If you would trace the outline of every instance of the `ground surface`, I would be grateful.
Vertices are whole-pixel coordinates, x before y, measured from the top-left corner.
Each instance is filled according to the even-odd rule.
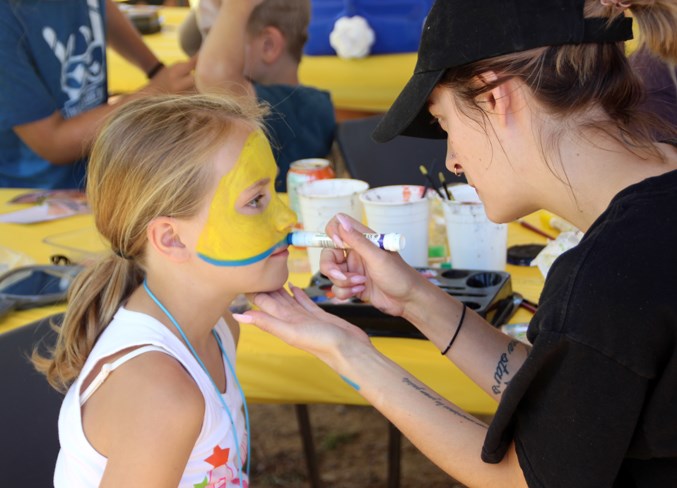
[[[309,413],[324,488],[387,488],[387,459],[388,429],[386,421],[379,413],[369,407],[326,405],[309,405]],[[249,406],[252,435],[252,488],[271,488],[280,487],[309,488],[306,466],[293,405],[267,405],[257,404]],[[416,450],[406,439],[402,438],[400,487],[451,488],[464,488],[460,484],[451,479]]]

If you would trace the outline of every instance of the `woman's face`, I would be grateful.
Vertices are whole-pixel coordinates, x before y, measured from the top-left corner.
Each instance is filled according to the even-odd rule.
[[[214,164],[214,185],[197,219],[198,235],[194,246],[199,259],[225,276],[227,282],[235,284],[237,292],[273,291],[283,285],[287,278],[287,236],[296,221],[295,214],[279,197],[274,190],[277,167],[267,140],[262,132],[235,125],[224,145],[216,153]]]
[[[505,143],[510,134],[504,125],[496,123],[494,114],[488,113],[483,119],[480,113],[467,112],[475,118],[470,118],[461,112],[457,106],[450,88],[438,86],[433,90],[429,102],[429,111],[447,134],[447,151],[446,166],[452,172],[465,175],[469,184],[475,188],[485,206],[485,210],[490,219],[496,222],[508,222],[524,215],[521,201],[522,191],[517,170],[511,162],[516,157],[509,154],[509,145]]]

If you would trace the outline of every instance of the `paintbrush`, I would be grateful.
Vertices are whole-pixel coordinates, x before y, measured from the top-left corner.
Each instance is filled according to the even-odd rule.
[[[448,200],[452,201],[454,199],[449,190],[447,186],[446,180],[444,175],[442,171],[438,172],[438,177],[440,181],[442,188],[443,188]]]
[[[523,227],[550,240],[554,240],[557,239],[553,236],[533,225],[521,219],[518,219],[517,222]]]
[[[419,168],[420,171],[429,183],[432,188],[438,195],[443,201],[445,198],[441,191],[439,189],[435,184],[424,165],[420,165]]]

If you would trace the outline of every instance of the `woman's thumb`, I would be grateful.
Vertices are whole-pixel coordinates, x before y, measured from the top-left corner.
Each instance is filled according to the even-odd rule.
[[[368,240],[363,234],[363,233],[356,229],[350,219],[343,214],[338,213],[336,217],[339,223],[339,237],[352,249],[356,251],[361,256],[369,260],[371,256],[375,256],[381,251],[376,245]]]

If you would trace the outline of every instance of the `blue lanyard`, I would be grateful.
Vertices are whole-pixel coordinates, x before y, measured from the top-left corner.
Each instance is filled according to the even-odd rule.
[[[216,392],[218,397],[228,416],[231,424],[235,445],[237,457],[238,473],[240,484],[242,484],[242,457],[240,452],[239,441],[237,437],[237,431],[233,417],[218,387],[204,364],[198,355],[179,324],[167,309],[151,291],[148,286],[145,278],[142,285],[150,297],[166,315],[179,332],[181,336],[191,352],[210,380]],[[250,432],[248,409],[243,391],[232,365],[223,347],[221,340],[214,330],[212,331],[220,350],[235,381],[242,398],[244,408],[246,427],[246,433]],[[250,471],[251,447],[249,440],[247,443],[247,463],[246,472],[248,478]]]

